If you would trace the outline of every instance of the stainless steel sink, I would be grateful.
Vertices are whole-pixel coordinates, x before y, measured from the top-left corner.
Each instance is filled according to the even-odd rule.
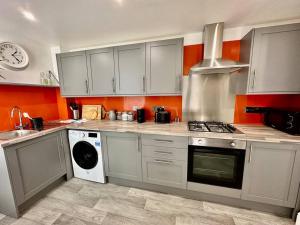
[[[39,131],[31,130],[12,130],[14,131],[0,132],[0,140],[7,140],[16,138],[21,137],[32,134],[36,133]]]

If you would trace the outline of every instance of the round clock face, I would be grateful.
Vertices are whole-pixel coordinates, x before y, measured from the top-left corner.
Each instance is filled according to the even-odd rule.
[[[29,59],[27,54],[25,50],[20,46],[13,43],[7,42],[2,42],[4,43],[0,43],[0,65],[8,69],[21,69],[25,68],[28,64],[29,63]]]

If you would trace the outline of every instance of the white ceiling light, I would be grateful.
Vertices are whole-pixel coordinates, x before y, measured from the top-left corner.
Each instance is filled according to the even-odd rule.
[[[30,12],[26,10],[23,10],[22,8],[21,12],[26,19],[32,21],[32,22],[36,22],[36,19],[34,15]]]

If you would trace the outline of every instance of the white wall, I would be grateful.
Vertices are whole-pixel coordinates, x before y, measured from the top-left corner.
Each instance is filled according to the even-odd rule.
[[[13,83],[36,84],[40,84],[40,72],[45,72],[49,70],[53,70],[50,47],[49,45],[35,40],[32,38],[24,36],[24,31],[17,31],[13,33],[0,33],[0,42],[12,42],[16,43],[20,45],[28,52],[29,58],[29,66],[25,69],[20,71],[0,70],[0,74],[6,77],[6,81],[0,78],[0,83]]]

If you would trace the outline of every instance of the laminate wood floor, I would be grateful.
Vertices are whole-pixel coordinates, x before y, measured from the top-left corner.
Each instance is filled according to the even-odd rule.
[[[0,225],[94,225],[98,224],[105,225],[290,225],[294,224],[292,220],[265,213],[249,210],[231,207],[224,205],[187,199],[181,197],[114,185],[115,184],[99,184],[79,179],[74,178],[69,181],[64,183],[58,187],[24,213],[20,219],[14,219],[0,214]]]

